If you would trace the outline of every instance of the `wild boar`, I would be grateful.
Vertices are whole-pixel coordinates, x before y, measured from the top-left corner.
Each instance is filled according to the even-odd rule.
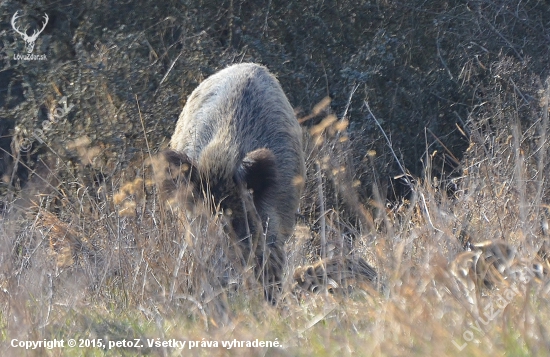
[[[163,153],[170,166],[185,167],[184,183],[194,187],[195,197],[212,200],[213,206],[221,208],[228,222],[228,233],[240,246],[245,259],[251,258],[257,277],[263,285],[266,298],[274,304],[280,288],[285,261],[284,244],[293,231],[305,174],[304,156],[302,145],[302,132],[293,110],[278,81],[265,67],[250,62],[230,66],[207,78],[190,95],[178,121],[168,150]]]

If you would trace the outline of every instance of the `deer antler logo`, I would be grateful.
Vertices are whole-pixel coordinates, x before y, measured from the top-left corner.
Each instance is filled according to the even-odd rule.
[[[39,35],[45,28],[48,22],[49,18],[47,14],[44,15],[45,22],[43,24],[42,29],[38,30],[34,30],[32,35],[30,36],[27,35],[27,28],[22,32],[17,28],[15,23],[16,19],[20,18],[22,16],[17,16],[19,9],[13,16],[11,20],[11,24],[13,28],[16,32],[22,36],[26,44],[26,50],[29,54],[33,52],[35,42]]]

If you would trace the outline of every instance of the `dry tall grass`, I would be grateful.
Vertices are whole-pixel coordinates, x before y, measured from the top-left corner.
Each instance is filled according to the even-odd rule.
[[[46,164],[19,196],[14,194],[3,210],[0,226],[0,316],[2,355],[177,355],[363,355],[367,356],[484,355],[544,356],[550,349],[548,257],[548,112],[549,86],[540,84],[536,105],[531,105],[530,126],[514,115],[524,110],[520,90],[511,96],[517,101],[492,101],[493,108],[469,117],[468,126],[459,128],[471,145],[452,179],[433,167],[440,155],[428,147],[424,156],[425,176],[411,181],[412,195],[387,205],[382,181],[375,172],[376,153],[365,147],[360,162],[351,156],[346,118],[337,118],[319,107],[302,122],[321,117],[307,132],[308,175],[296,234],[287,244],[288,259],[283,297],[275,307],[268,305],[250,267],[242,264],[235,244],[223,232],[223,217],[198,204],[191,210],[178,207],[179,200],[161,201],[151,168],[145,165],[151,155],[137,159],[113,181],[84,181],[63,162]],[[29,352],[11,346],[12,340],[46,340],[70,338],[108,342],[139,339],[143,347],[37,349]],[[253,341],[257,340],[278,342],[282,347],[222,347],[222,341]],[[372,176],[372,200],[362,202],[360,177],[367,174]],[[85,139],[77,144],[82,163],[92,162],[95,151]],[[170,347],[149,347],[149,341],[188,340],[185,351]],[[191,350],[189,341],[199,341]]]

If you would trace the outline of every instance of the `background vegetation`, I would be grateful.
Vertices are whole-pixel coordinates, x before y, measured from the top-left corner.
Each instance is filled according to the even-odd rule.
[[[17,1],[0,2],[0,178],[0,337],[3,355],[20,355],[23,351],[9,347],[10,340],[101,338],[105,340],[139,339],[224,340],[278,340],[285,348],[197,348],[180,354],[211,355],[459,355],[546,355],[550,349],[548,289],[548,132],[550,5],[547,1],[251,1]],[[148,164],[156,152],[166,146],[188,94],[206,77],[229,64],[243,61],[261,62],[277,75],[304,126],[308,174],[296,235],[287,245],[289,256],[284,297],[276,307],[267,307],[250,271],[236,266],[230,257],[231,245],[216,219],[199,209],[191,216],[172,209],[159,199]],[[316,264],[322,256],[365,260],[377,269],[380,279],[375,287],[358,277],[330,282],[330,294],[322,285],[313,292],[293,285],[292,273],[300,265]],[[117,348],[113,350],[69,348],[32,351],[28,355],[181,355],[173,348]],[[47,54],[46,61],[16,61],[14,55],[24,53],[24,43],[9,23],[17,9],[26,15],[17,22],[30,33],[41,25],[45,12],[50,20],[36,42],[34,54]],[[413,179],[412,186],[392,178],[405,172]]]

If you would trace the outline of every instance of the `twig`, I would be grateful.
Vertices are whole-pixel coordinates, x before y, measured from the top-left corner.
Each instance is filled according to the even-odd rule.
[[[180,250],[173,273],[173,279],[171,284],[170,291],[169,300],[172,301],[175,289],[175,287],[179,271],[183,257],[184,254],[188,245],[184,235],[182,235]],[[186,234],[189,234],[189,231],[187,231]]]
[[[262,37],[264,37],[266,30],[267,32],[268,25],[268,21],[269,13],[271,5],[272,0],[269,0],[267,6],[265,18],[264,23],[264,25],[262,29]]]
[[[439,58],[442,64],[449,75],[451,80],[454,80],[454,78],[451,72],[441,54],[440,48],[439,37],[439,30],[438,32],[436,41],[437,53]]]
[[[410,188],[414,191],[414,187],[409,179],[407,174],[404,168],[401,164],[394,150],[393,149],[391,141],[388,137],[373,113],[372,112],[369,105],[367,101],[363,101],[369,113],[372,117],[384,136],[387,142],[387,144],[399,167],[404,176],[405,179]]]
[[[511,42],[502,35],[490,22],[481,12],[478,8],[478,13],[481,18],[484,19],[487,24],[497,35],[503,39],[506,43],[514,52],[518,58],[523,64],[524,60],[524,59],[514,47]]]
[[[321,258],[324,259],[326,258],[326,228],[325,207],[323,187],[321,168],[318,162],[316,162],[317,180],[318,187],[319,203],[321,215],[320,217],[321,235],[320,233],[321,243]]]
[[[529,101],[527,99],[520,90],[515,83],[512,78],[509,78],[509,80],[512,84],[514,88],[514,89],[519,95],[522,98],[525,103],[525,104],[529,104]]]
[[[165,80],[173,68],[175,64],[182,54],[183,52],[183,50],[182,50],[175,59],[170,66],[167,72],[163,77],[158,86],[154,94],[154,98],[156,96],[162,84]]]
[[[443,233],[444,232],[437,228],[436,228],[433,223],[430,216],[426,201],[424,196],[423,193],[420,193],[426,214],[429,222],[432,228],[439,232]]]
[[[344,120],[346,116],[350,106],[351,106],[352,97],[358,88],[360,84],[356,84],[352,89],[348,98],[347,104],[341,117],[343,121],[343,118]]]
[[[539,139],[540,145],[536,151],[540,151],[540,153],[537,162],[537,180],[538,184],[536,198],[538,203],[540,203],[542,199],[544,187],[544,170],[545,164],[547,143],[548,139],[547,134],[549,126],[549,109],[550,87],[550,80],[547,80],[545,92],[542,99],[542,117],[541,123],[539,129],[540,141]]]
[[[144,126],[144,122],[142,116],[142,114],[140,108],[139,101],[137,95],[135,95],[140,121],[142,128],[148,152],[149,157],[152,163],[152,158],[150,146],[148,142],[147,135],[147,133]],[[154,164],[153,166],[153,171],[154,169]]]
[[[435,139],[444,149],[455,164],[459,167],[460,163],[459,159],[455,157],[452,153],[444,144],[430,129],[426,127],[426,129]]]

